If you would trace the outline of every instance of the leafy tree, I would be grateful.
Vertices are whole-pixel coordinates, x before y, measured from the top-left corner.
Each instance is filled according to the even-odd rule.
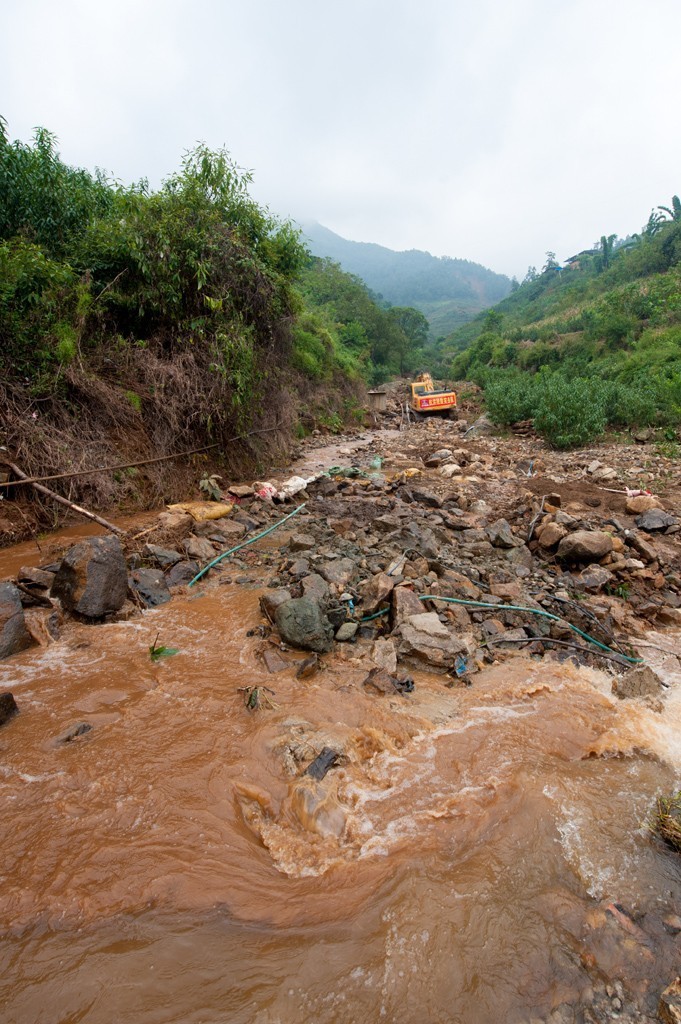
[[[666,206],[658,206],[657,208],[663,216],[665,213],[670,221],[681,221],[681,201],[677,195],[672,196],[672,204],[671,208]]]
[[[556,258],[556,253],[552,251],[546,251],[546,261],[542,269],[542,273],[545,273],[559,269],[559,264]]]
[[[599,252],[597,258],[597,269],[599,273],[609,268],[611,264],[614,250],[614,247],[617,237],[614,233],[608,236],[602,235],[600,241]]]
[[[426,317],[419,311],[411,307],[391,307],[388,311],[388,315],[401,331],[403,337],[396,340],[400,374],[404,374],[409,369],[413,369],[418,361],[418,355],[427,342],[429,327]]]

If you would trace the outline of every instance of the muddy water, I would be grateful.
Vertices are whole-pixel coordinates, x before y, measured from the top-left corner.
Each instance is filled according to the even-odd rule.
[[[651,1008],[681,963],[681,944],[663,919],[681,911],[679,862],[649,840],[643,824],[655,795],[678,785],[681,762],[681,678],[669,693],[663,715],[611,699],[606,676],[564,665],[515,659],[477,676],[469,689],[447,689],[437,677],[417,676],[415,693],[393,699],[365,692],[359,684],[367,671],[352,648],[312,679],[296,680],[294,663],[279,674],[267,674],[261,658],[264,640],[246,635],[260,623],[257,589],[224,587],[215,579],[206,588],[124,624],[71,628],[60,642],[0,664],[0,688],[14,691],[22,713],[0,732],[0,808],[3,836],[0,869],[0,997],[4,1021],[28,1024],[79,1022],[323,1022],[516,1022],[546,1016],[559,1004],[588,1005],[608,980],[621,979],[631,1004]],[[344,751],[344,763],[317,784],[299,774],[324,744]],[[249,713],[240,686],[269,686],[271,706]],[[67,745],[55,745],[55,736],[79,721],[94,728]],[[147,649],[157,636],[180,653],[152,664]],[[674,671],[674,657],[651,648],[648,652]]]

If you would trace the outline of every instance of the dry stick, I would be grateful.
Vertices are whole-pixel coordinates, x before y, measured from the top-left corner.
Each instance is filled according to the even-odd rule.
[[[528,637],[523,639],[517,638],[512,638],[504,639],[503,633],[497,638],[489,638],[485,641],[485,645],[507,643],[523,643],[527,644],[537,642],[544,644],[554,644],[565,647],[571,648],[587,655],[592,655],[612,661],[627,668],[631,667],[616,654],[610,655],[595,649],[587,648],[574,643],[547,637]]]
[[[27,477],[17,466],[10,462],[5,463],[19,479],[20,483],[29,483],[38,491],[42,493],[73,511],[99,524],[108,530],[121,535],[125,533],[125,531],[104,519],[59,495],[47,488]]]
[[[7,488],[21,484],[34,484],[57,480],[61,480],[137,467],[174,459],[210,450],[255,435],[262,434],[280,429],[278,425],[274,427],[255,431],[206,446],[190,450],[131,463],[120,464],[92,469],[39,477],[30,477],[24,476],[19,480],[0,483],[0,488]],[[13,465],[0,457],[0,461],[11,468]]]

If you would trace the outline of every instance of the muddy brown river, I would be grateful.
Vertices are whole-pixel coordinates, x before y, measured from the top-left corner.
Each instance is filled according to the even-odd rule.
[[[645,649],[671,683],[662,715],[610,696],[610,676],[565,664],[514,657],[475,676],[471,687],[448,689],[441,678],[417,673],[414,693],[389,698],[360,686],[367,670],[347,645],[312,679],[295,678],[296,662],[277,674],[266,673],[261,656],[266,640],[247,634],[261,623],[258,586],[221,586],[219,574],[203,587],[129,622],[93,627],[70,625],[59,642],[0,663],[0,688],[13,690],[22,712],[0,731],[1,884],[0,889],[0,1017],[6,1024],[251,1024],[349,1024],[355,1022],[495,1024],[543,1019],[596,1003],[607,985],[622,983],[625,1010],[654,1013],[659,995],[681,964],[680,934],[668,922],[681,913],[680,861],[649,837],[645,823],[656,795],[679,787],[681,760],[681,681],[665,651]],[[299,774],[325,744],[344,751],[344,761],[319,783]],[[239,687],[270,686],[272,706],[249,712]],[[93,725],[90,733],[56,746],[54,738],[78,721]],[[180,653],[152,664],[148,648],[157,636]],[[676,651],[679,641],[667,633],[649,640]],[[0,558],[0,578],[19,556],[7,551]]]

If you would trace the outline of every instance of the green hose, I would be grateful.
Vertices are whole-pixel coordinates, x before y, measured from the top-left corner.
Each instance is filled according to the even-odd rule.
[[[495,609],[499,611],[521,611],[544,617],[557,622],[563,622],[572,630],[591,643],[603,650],[616,655],[633,664],[643,664],[643,658],[633,658],[616,651],[592,637],[565,619],[541,609],[531,608],[526,606],[502,605],[492,604],[476,601],[452,598],[428,594],[419,596],[420,601],[433,600],[475,607]]]
[[[221,554],[205,566],[189,583],[189,587],[193,586],[196,582],[204,576],[208,571],[230,555],[244,547],[256,542],[272,532],[299,512],[304,508],[306,503],[303,503],[282,519],[257,535],[246,540],[225,552]]]
[[[630,657],[605,645],[566,620],[544,610],[522,606],[490,604],[478,601],[453,598],[429,594],[419,596],[420,601],[431,600],[480,608],[487,608],[499,611],[520,611],[544,617],[557,622],[563,622],[572,630],[588,641],[601,649],[617,656],[632,664],[643,664],[643,659]],[[388,608],[363,618],[359,621],[366,622],[388,613]]]

